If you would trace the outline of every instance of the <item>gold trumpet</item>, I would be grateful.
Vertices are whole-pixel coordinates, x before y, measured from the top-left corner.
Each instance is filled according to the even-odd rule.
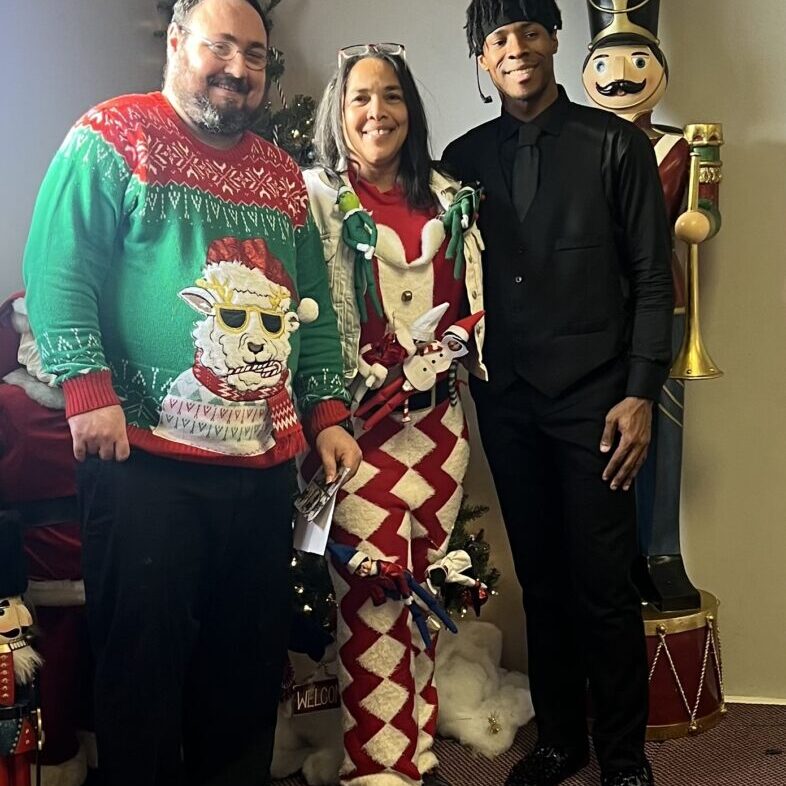
[[[689,253],[685,271],[686,279],[686,304],[685,309],[686,317],[685,330],[681,348],[670,371],[670,377],[683,380],[698,379],[710,379],[720,377],[723,373],[714,362],[706,349],[701,334],[699,308],[699,244],[689,244]],[[688,196],[688,210],[698,210],[702,158],[701,153],[694,149],[691,153],[691,161]]]

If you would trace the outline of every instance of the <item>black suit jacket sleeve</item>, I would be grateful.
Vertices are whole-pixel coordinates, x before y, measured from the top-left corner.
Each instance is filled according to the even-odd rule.
[[[662,386],[667,378],[671,360],[671,330],[673,315],[673,286],[670,265],[672,251],[671,237],[657,164],[651,142],[642,131],[626,128],[624,133],[616,133],[611,140],[617,147],[616,154],[606,157],[614,169],[612,176],[617,226],[621,229],[621,258],[626,266],[631,289],[632,323],[627,395],[657,400]]]

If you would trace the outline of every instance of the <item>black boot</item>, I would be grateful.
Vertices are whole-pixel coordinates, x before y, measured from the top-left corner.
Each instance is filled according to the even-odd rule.
[[[645,765],[637,768],[609,772],[603,775],[601,781],[602,786],[654,786],[654,780],[649,763]]]
[[[531,753],[516,764],[511,770],[504,786],[556,786],[586,766],[589,760],[589,755],[586,749],[580,749],[576,750],[537,745]]]

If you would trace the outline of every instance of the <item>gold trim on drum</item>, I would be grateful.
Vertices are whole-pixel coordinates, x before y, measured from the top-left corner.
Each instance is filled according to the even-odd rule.
[[[657,638],[658,642],[650,667],[649,680],[650,684],[660,662],[666,662],[685,710],[686,721],[662,726],[647,726],[647,739],[669,739],[702,732],[714,726],[726,712],[721,649],[717,623],[718,600],[710,593],[701,591],[701,610],[681,615],[669,615],[656,612],[650,607],[644,611],[645,625],[648,629],[648,637]],[[703,654],[697,692],[695,698],[688,696],[677,669],[669,644],[669,635],[705,629]],[[719,708],[706,716],[698,716],[699,708],[706,681],[715,676],[719,690]]]
[[[646,741],[664,741],[702,733],[711,729],[718,725],[723,718],[727,711],[724,704],[707,716],[696,719],[693,723],[686,722],[657,726],[648,726],[646,732]]]
[[[694,612],[683,613],[677,616],[673,613],[661,613],[648,604],[643,611],[646,636],[656,636],[660,633],[667,635],[703,628],[707,626],[708,618],[717,616],[719,604],[718,599],[709,592],[701,591],[701,608]]]

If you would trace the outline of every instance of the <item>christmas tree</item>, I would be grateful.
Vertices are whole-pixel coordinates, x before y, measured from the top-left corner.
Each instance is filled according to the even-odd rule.
[[[476,533],[468,531],[468,525],[480,518],[488,512],[488,506],[468,504],[466,496],[464,496],[449,542],[448,551],[464,550],[468,553],[472,561],[472,576],[484,585],[491,596],[498,595],[496,588],[500,577],[499,571],[490,564],[490,545],[485,539],[485,533],[482,528]],[[463,618],[473,606],[469,590],[457,584],[446,584],[442,591],[444,606],[451,615]]]
[[[285,70],[285,60],[282,52],[272,46],[269,51],[269,57],[266,73],[269,92],[275,92],[275,99],[264,102],[252,130],[285,150],[302,166],[309,166],[313,161],[313,129],[316,104],[311,96],[296,94],[290,102],[287,98],[280,83]],[[161,0],[157,6],[167,25],[171,20],[175,0]],[[269,19],[272,12],[283,0],[263,0],[262,7]],[[160,37],[165,37],[165,30],[161,30],[156,34]]]

